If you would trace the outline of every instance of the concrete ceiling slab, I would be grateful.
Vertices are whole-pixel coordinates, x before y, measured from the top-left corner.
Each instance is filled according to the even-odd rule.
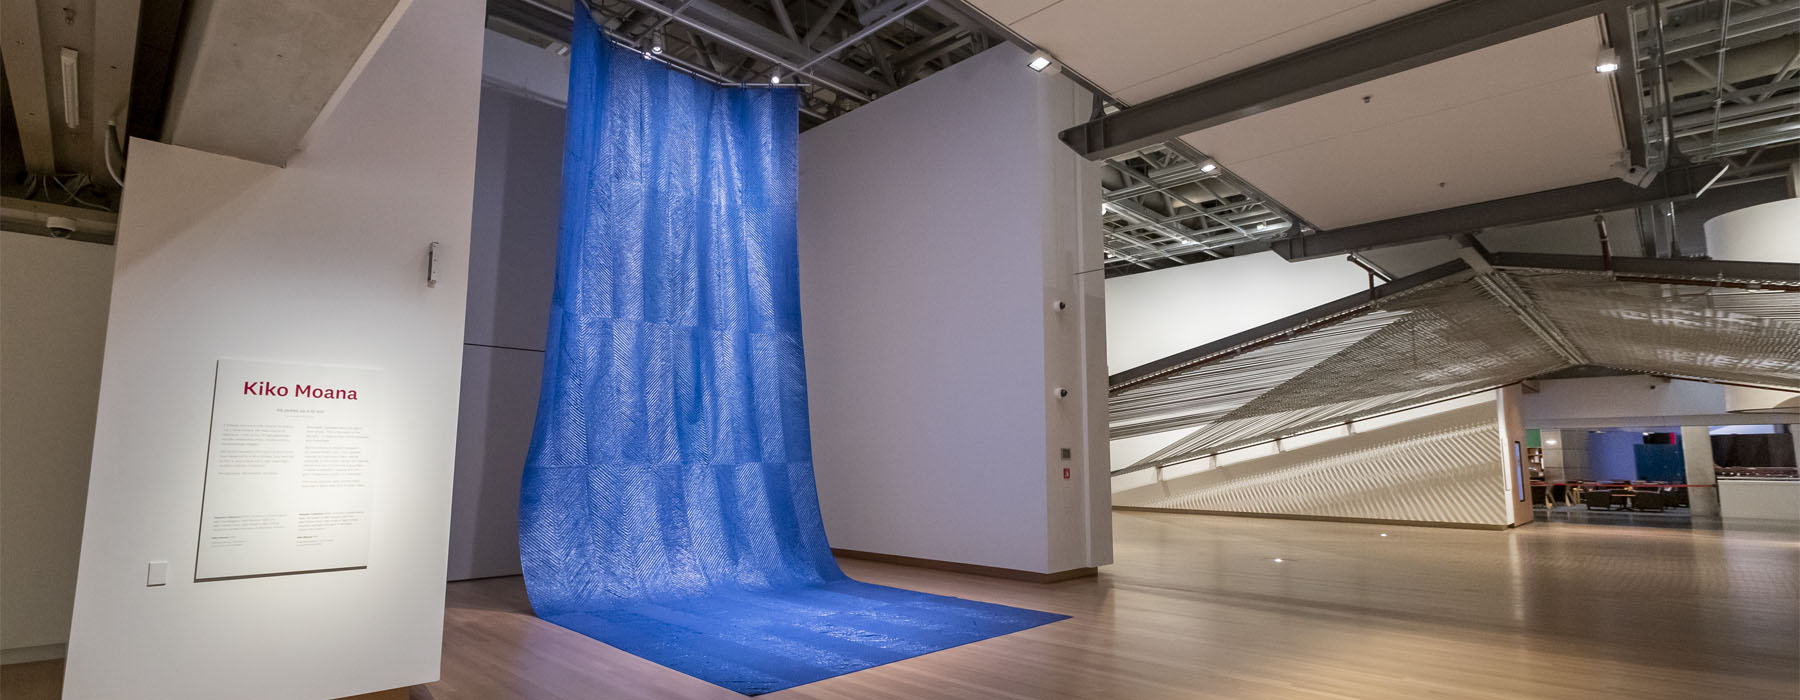
[[[1320,227],[1332,228],[1606,179],[1624,149],[1610,76],[1594,72],[1594,61],[1605,43],[1600,19],[1591,18],[1197,132],[1183,138]]]
[[[308,2],[239,2],[232,0],[194,0],[174,73],[164,136],[169,143],[269,164],[282,165],[302,146],[306,135],[376,47],[385,30],[411,0],[315,0]]]

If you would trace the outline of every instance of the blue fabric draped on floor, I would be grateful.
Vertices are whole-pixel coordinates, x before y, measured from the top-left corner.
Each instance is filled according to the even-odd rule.
[[[558,270],[539,413],[521,493],[520,553],[532,605],[540,617],[649,660],[745,694],[765,693],[1052,622],[1065,616],[860,583],[844,576],[833,559],[823,529],[812,472],[796,267],[797,97],[791,89],[715,87],[605,42],[587,13],[578,11],[574,34]]]

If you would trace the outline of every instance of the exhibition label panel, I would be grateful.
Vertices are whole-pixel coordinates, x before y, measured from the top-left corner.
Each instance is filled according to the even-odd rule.
[[[362,568],[367,565],[372,480],[380,451],[381,374],[379,370],[223,359],[218,361],[195,578],[201,581]]]

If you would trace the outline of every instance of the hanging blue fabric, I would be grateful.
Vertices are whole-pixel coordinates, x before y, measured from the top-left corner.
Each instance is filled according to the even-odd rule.
[[[797,97],[792,89],[715,87],[606,42],[587,13],[577,11],[574,32],[559,255],[541,398],[521,495],[520,550],[531,603],[538,616],[649,660],[745,694],[765,693],[1063,619],[1058,615],[866,584],[846,578],[835,562],[825,538],[813,480],[799,309],[796,239]]]

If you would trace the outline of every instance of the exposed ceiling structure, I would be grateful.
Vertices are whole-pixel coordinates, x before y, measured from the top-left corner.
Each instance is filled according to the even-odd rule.
[[[1160,434],[1178,435],[1172,443],[1131,465],[1115,465],[1115,474],[1182,463],[1227,450],[1510,383],[1566,368],[1587,367],[1800,391],[1800,266],[1791,264],[1483,252],[1469,246],[1461,259],[1111,377],[1111,434],[1114,439]]]
[[[1171,140],[1207,154],[1288,223],[1275,237],[1285,239],[1608,180],[1642,184],[1652,174],[1695,161],[1733,165],[1728,175],[1706,184],[1722,187],[1779,176],[1800,141],[1800,0],[1514,1],[1338,0],[1263,2],[1147,0],[972,0],[972,4],[1055,57],[1117,101],[1092,121],[1062,134],[1072,147],[1098,161],[1133,157],[1140,150],[1162,151]],[[1141,207],[1163,218],[1162,228],[1125,215],[1109,237],[1109,274],[1121,274],[1266,248],[1265,243],[1209,224],[1170,229],[1187,204],[1167,197]],[[1696,189],[1673,197],[1648,196],[1609,203],[1614,208],[1663,207],[1694,196]],[[1473,228],[1419,231],[1412,240],[1468,233],[1518,222],[1476,222]],[[1110,189],[1142,183],[1108,182]]]
[[[992,25],[953,2],[938,0],[621,0],[589,0],[585,3],[611,40],[640,50],[677,68],[715,82],[729,84],[786,81],[801,84],[803,129],[844,113],[1006,40]],[[492,0],[489,4],[489,28],[554,50],[566,51],[572,9],[579,0]]]
[[[146,138],[276,165],[285,164],[315,123],[322,119],[403,5],[396,0],[327,0],[299,3],[239,2],[217,0],[0,0],[0,59],[8,108],[0,119],[0,214],[9,226],[31,232],[67,235],[72,221],[75,239],[109,242],[127,161],[128,138]],[[45,224],[52,216],[62,221],[56,227]]]

